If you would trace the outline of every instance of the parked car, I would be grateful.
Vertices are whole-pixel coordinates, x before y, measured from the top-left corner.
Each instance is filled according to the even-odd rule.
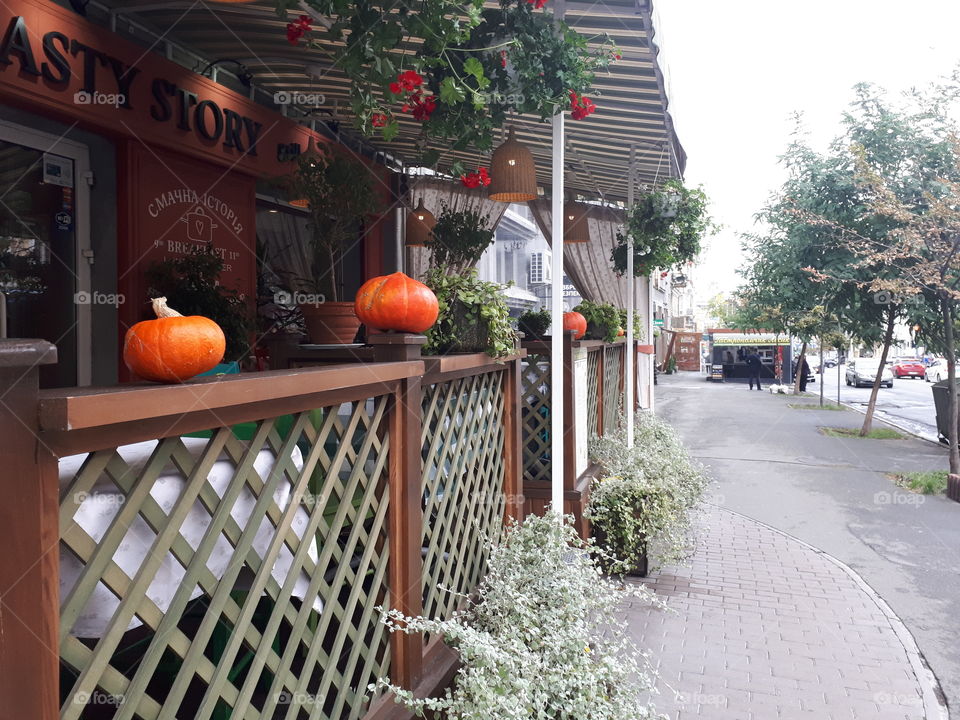
[[[892,365],[892,372],[896,378],[902,378],[906,377],[924,379],[926,374],[926,369],[919,358],[912,357],[910,358],[899,358],[895,360]]]
[[[935,383],[948,379],[948,370],[946,360],[941,358],[935,358],[926,369],[926,373],[925,377],[927,381]],[[958,367],[958,373],[960,373],[960,367]]]
[[[845,377],[847,385],[856,387],[873,385],[879,370],[879,359],[862,358],[850,361],[846,364],[846,373]],[[884,363],[881,378],[881,386],[892,387],[894,376],[890,366]]]

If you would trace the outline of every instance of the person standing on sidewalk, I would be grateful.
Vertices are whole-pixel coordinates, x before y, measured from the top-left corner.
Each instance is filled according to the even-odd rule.
[[[806,387],[810,378],[810,368],[805,357],[801,357],[798,361],[796,371],[799,376],[800,385],[799,386],[800,392],[806,392]]]
[[[752,391],[755,381],[757,390],[761,390],[760,379],[760,374],[762,366],[761,359],[755,348],[752,348],[746,358],[746,362],[750,387]]]

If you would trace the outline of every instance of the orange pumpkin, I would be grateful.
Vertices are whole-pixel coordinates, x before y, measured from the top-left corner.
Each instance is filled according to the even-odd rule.
[[[123,360],[132,373],[143,379],[167,383],[182,382],[198,374],[212,369],[222,360],[225,350],[225,336],[219,325],[212,320],[202,316],[184,316],[166,305],[166,297],[152,299],[152,306],[157,318],[140,322],[131,327],[124,337]]]
[[[417,333],[422,333],[436,322],[439,311],[439,305],[436,296],[428,286],[399,272],[388,275],[372,278],[362,285],[355,298],[355,313],[368,328]]]
[[[584,316],[578,312],[570,311],[563,314],[563,327],[564,331],[575,330],[574,339],[579,339],[583,337],[586,332],[587,326],[587,322]]]
[[[626,335],[626,332],[624,328],[620,327],[619,326],[617,333],[617,337],[621,337]]]

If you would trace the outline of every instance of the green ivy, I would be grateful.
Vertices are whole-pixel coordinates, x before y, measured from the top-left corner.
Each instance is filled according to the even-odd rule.
[[[611,257],[615,268],[621,275],[626,272],[628,246],[632,244],[634,255],[634,274],[638,277],[649,276],[655,269],[671,267],[694,259],[699,253],[702,238],[718,229],[707,212],[708,200],[702,188],[687,189],[679,179],[671,179],[664,183],[661,189],[642,196],[627,210],[627,234],[619,233]]]
[[[619,331],[621,327],[621,312],[611,304],[603,303],[594,303],[584,299],[574,310],[584,316],[587,322],[586,339],[601,340],[608,342],[613,342],[617,340]]]
[[[642,342],[645,338],[645,332],[642,324],[640,315],[635,308],[633,318],[633,333],[635,342]],[[619,310],[621,326],[626,329],[628,323],[627,310],[625,309]]]
[[[435,267],[444,266],[459,274],[476,265],[483,253],[494,240],[495,231],[490,227],[486,216],[472,210],[453,211],[445,203],[441,203],[442,210],[426,244],[431,252],[431,265]]]
[[[515,353],[517,336],[509,315],[509,309],[502,294],[500,285],[480,280],[475,269],[471,269],[462,275],[453,274],[447,267],[431,268],[424,281],[438,297],[439,315],[436,323],[426,331],[427,341],[423,353],[430,355],[444,354],[452,352],[485,352],[493,358],[505,357]]]

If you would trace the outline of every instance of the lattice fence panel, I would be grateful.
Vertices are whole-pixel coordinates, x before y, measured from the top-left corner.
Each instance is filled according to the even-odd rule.
[[[550,387],[551,364],[549,355],[530,355],[523,363],[521,370],[521,398],[523,462],[524,482],[550,482],[550,453],[551,447],[550,424]]]
[[[622,407],[622,397],[621,386],[623,371],[623,346],[605,347],[603,382],[603,419],[604,435],[616,429],[619,425]]]
[[[506,500],[503,492],[504,466],[504,404],[503,371],[496,371],[427,386],[424,390],[422,439],[424,518],[423,530],[424,616],[434,618],[448,618],[462,600],[456,593],[470,593],[485,574],[490,541],[500,538]]]
[[[588,438],[600,433],[598,413],[598,405],[600,394],[598,368],[602,351],[603,350],[588,352],[587,359],[587,376],[586,380],[587,394],[587,408]]]
[[[224,720],[283,718],[287,720],[358,718],[365,712],[366,685],[389,671],[389,639],[374,608],[388,603],[388,476],[387,396],[183,437],[178,436],[61,459],[61,718]]]

